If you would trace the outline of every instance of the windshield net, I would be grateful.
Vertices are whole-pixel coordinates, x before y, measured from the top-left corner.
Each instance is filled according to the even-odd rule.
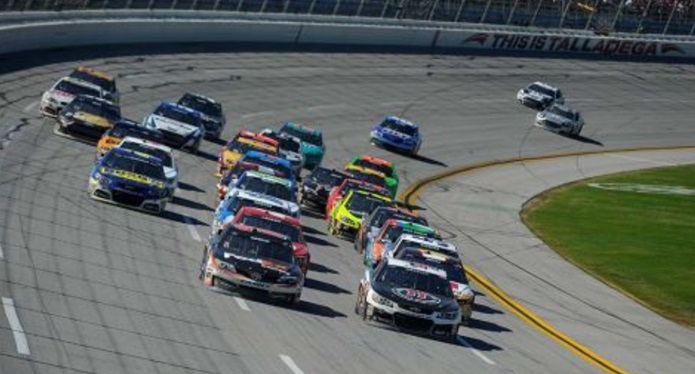
[[[287,236],[293,242],[300,242],[300,232],[299,228],[289,223],[280,220],[252,215],[246,215],[242,218],[241,223],[254,227],[265,229]]]

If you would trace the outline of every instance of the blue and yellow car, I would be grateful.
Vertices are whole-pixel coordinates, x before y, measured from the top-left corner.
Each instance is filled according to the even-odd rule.
[[[297,138],[301,141],[301,152],[305,159],[304,168],[312,170],[316,167],[321,165],[325,150],[322,133],[320,130],[314,129],[306,126],[291,122],[285,122],[279,130],[280,133],[285,133]]]
[[[130,207],[149,212],[160,214],[164,212],[169,193],[166,187],[166,178],[162,162],[159,158],[143,153],[120,148],[115,148],[110,151],[100,160],[96,164],[90,175],[88,186],[88,192],[93,199]]]

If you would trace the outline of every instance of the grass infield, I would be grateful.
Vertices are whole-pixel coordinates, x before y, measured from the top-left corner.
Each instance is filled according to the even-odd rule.
[[[522,212],[522,218],[529,228],[554,250],[589,273],[647,305],[664,316],[682,324],[695,326],[695,166],[679,166],[638,171],[595,178],[560,187],[542,194],[528,203]]]

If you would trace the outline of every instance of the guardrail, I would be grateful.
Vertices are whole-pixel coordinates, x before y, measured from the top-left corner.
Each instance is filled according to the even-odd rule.
[[[112,9],[199,10],[259,13],[322,15],[387,19],[404,19],[439,22],[487,24],[594,31],[599,34],[622,33],[674,35],[695,35],[695,0],[0,0],[0,11],[49,11]]]
[[[217,12],[118,10],[113,11],[37,12],[0,14],[0,54],[21,51],[91,45],[182,42],[238,42],[304,45],[321,44],[359,46],[411,47],[463,52],[470,50],[481,50],[543,54],[577,54],[614,57],[618,56],[683,59],[695,58],[695,40],[674,38],[655,39],[637,35],[614,37],[599,36],[585,32],[574,33],[558,30],[534,31],[528,28],[484,27],[455,27],[451,24],[419,21],[377,20],[365,18],[288,15],[241,14],[233,13],[222,16]]]

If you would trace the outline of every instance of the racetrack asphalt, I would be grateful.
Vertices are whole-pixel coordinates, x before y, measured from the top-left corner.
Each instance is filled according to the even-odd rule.
[[[196,277],[204,239],[207,235],[213,207],[215,161],[220,145],[206,142],[200,155],[180,155],[182,189],[162,218],[90,200],[85,191],[93,159],[93,145],[53,135],[53,123],[37,117],[37,105],[41,92],[81,61],[118,75],[124,116],[140,121],[160,100],[175,99],[186,90],[200,92],[222,101],[230,121],[224,135],[229,138],[240,126],[255,130],[291,119],[321,127],[328,145],[325,164],[341,168],[353,155],[368,153],[397,162],[402,186],[450,166],[501,159],[568,151],[695,144],[694,66],[686,65],[497,57],[287,52],[209,52],[192,54],[148,54],[137,48],[124,57],[101,57],[93,50],[53,51],[26,62],[29,67],[0,75],[0,136],[14,128],[0,151],[0,296],[12,299],[28,342],[30,355],[19,354],[9,320],[0,313],[0,373],[355,373],[374,372],[583,373],[600,371],[481,294],[472,327],[460,329],[461,344],[450,344],[400,333],[379,325],[366,325],[353,314],[356,288],[362,273],[361,261],[348,242],[327,236],[324,222],[308,213],[302,218],[310,239],[313,263],[298,311],[256,298],[242,299],[204,289]],[[456,234],[463,256],[518,300],[572,336],[620,366],[638,372],[692,372],[694,356],[672,356],[673,346],[651,344],[649,340],[630,340],[629,346],[601,351],[612,335],[639,336],[645,327],[628,324],[586,327],[591,321],[572,319],[592,312],[570,314],[556,308],[568,299],[587,300],[582,287],[565,287],[568,282],[588,282],[584,274],[565,265],[525,268],[537,256],[547,256],[547,251],[528,250],[520,268],[498,265]],[[587,121],[582,138],[569,139],[532,127],[534,112],[515,103],[515,90],[538,78],[561,86],[570,104],[581,110]],[[482,192],[454,186],[459,179],[437,183],[437,188],[424,193],[424,213],[440,223],[446,219],[467,233],[470,221],[501,228],[516,224],[506,220],[515,214],[500,202],[505,218],[480,214],[466,205]],[[369,128],[386,114],[402,115],[422,125],[426,139],[420,156],[410,159],[368,145]],[[621,295],[592,282],[591,287],[607,289],[590,298],[592,305],[608,305]],[[536,276],[549,281],[563,278],[559,287],[541,287],[524,279],[537,270]],[[502,177],[497,181],[512,190],[527,179]],[[510,239],[504,239],[486,244],[506,255]],[[21,67],[24,61],[4,61]]]

